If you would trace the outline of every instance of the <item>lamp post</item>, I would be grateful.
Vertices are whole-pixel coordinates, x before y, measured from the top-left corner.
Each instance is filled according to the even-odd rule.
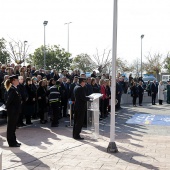
[[[144,37],[144,35],[141,35],[141,79],[142,77],[142,40]]]
[[[27,41],[24,41],[24,65],[25,67],[25,62],[26,58],[25,53],[25,48]]]
[[[68,41],[67,52],[69,52],[69,24],[73,23],[71,22],[66,23],[65,22],[65,26],[67,24],[68,25]]]
[[[45,41],[45,26],[47,25],[48,21],[44,21],[43,23],[44,27],[44,71],[46,68],[46,54]]]

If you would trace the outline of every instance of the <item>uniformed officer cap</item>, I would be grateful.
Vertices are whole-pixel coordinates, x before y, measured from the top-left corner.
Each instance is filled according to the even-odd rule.
[[[56,85],[60,85],[61,84],[60,81],[57,80],[56,83]]]
[[[13,76],[9,76],[10,81],[11,80],[16,79],[18,79],[18,75],[11,75]]]
[[[78,78],[78,76],[74,76],[74,78]]]
[[[169,80],[166,82],[170,82],[170,78]]]
[[[84,82],[82,81],[86,81],[86,78],[79,77],[79,83]]]

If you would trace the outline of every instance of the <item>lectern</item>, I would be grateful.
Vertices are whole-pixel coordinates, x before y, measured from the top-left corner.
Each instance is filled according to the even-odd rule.
[[[99,138],[99,116],[100,112],[99,107],[99,98],[103,96],[101,93],[94,93],[89,96],[88,97],[92,100],[88,102],[87,107],[87,129],[91,131],[94,136],[94,140],[95,139]]]

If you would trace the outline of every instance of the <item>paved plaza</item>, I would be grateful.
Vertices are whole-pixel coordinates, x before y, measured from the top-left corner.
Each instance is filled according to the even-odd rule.
[[[16,133],[17,135],[18,141],[22,143],[21,148],[9,148],[6,141],[6,125],[0,126],[0,145],[3,151],[2,158],[2,169],[5,170],[49,170],[47,169],[56,170],[143,170],[147,169],[160,170],[170,170],[170,126],[154,125],[144,124],[146,125],[132,124],[127,124],[126,121],[130,119],[135,113],[161,115],[170,115],[170,105],[165,104],[159,105],[144,104],[142,107],[132,107],[132,105],[124,105],[122,110],[116,112],[116,142],[119,152],[117,153],[107,153],[107,147],[109,142],[110,122],[110,117],[108,117],[104,120],[100,122],[100,137],[97,141],[93,139],[91,134],[84,127],[82,135],[86,140],[80,141],[74,140],[72,137],[72,128],[64,126],[69,123],[62,119],[59,126],[51,128],[49,123],[45,125],[40,125],[38,120],[34,121],[33,125],[18,129]]]

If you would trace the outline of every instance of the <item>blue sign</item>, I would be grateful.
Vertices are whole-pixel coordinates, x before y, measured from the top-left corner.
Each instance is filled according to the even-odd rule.
[[[145,114],[140,114],[136,113],[138,114],[132,115],[134,116],[130,119],[126,121],[126,123],[130,124],[134,124],[149,125],[157,125],[166,126],[170,126],[170,116],[165,115],[161,115]]]

